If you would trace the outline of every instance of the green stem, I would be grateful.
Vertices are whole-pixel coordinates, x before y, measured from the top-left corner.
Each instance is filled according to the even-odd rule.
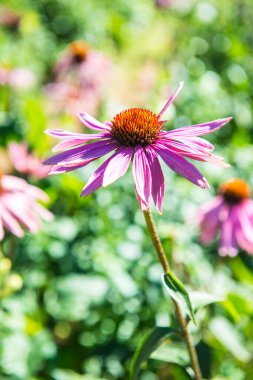
[[[183,316],[183,314],[179,305],[175,300],[173,300],[175,307],[175,312],[179,323],[181,327],[182,336],[186,344],[189,354],[191,362],[191,366],[195,375],[195,380],[201,380],[202,376],[195,348],[193,343],[192,338],[189,332],[187,323]],[[151,212],[149,210],[143,211],[148,231],[152,241],[157,254],[159,260],[162,266],[165,274],[170,270],[170,266],[166,256],[159,237],[157,232]]]

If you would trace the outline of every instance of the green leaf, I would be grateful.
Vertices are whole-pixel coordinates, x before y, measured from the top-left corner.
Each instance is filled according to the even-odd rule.
[[[164,368],[163,373],[163,377],[164,379],[173,380],[192,380],[192,378],[189,374],[185,369],[185,368],[181,366],[178,364],[172,363],[168,363],[166,367]]]
[[[209,327],[211,332],[227,351],[228,351],[236,358],[242,362],[245,363],[249,362],[251,355],[246,346],[242,336],[239,333],[237,329],[236,331],[235,325],[231,324],[226,318],[222,317],[216,317],[210,322]]]
[[[201,292],[195,291],[194,292],[190,292],[190,297],[193,307],[195,313],[201,308],[213,303],[220,302],[224,301],[224,298],[205,292]]]
[[[170,271],[168,271],[164,276],[164,282],[166,286],[166,288],[170,295],[172,299],[181,304],[185,311],[193,321],[195,324],[196,322],[193,307],[188,293],[181,281]]]
[[[177,331],[171,328],[167,327],[157,327],[148,332],[142,341],[133,358],[131,363],[130,370],[130,380],[136,380],[140,379],[138,375],[142,364],[144,362],[149,358],[151,353],[167,338],[177,334]]]
[[[185,366],[189,365],[190,360],[188,352],[185,346],[185,343],[181,342],[169,342],[171,343],[166,343],[160,346],[151,354],[150,358],[153,359],[171,363],[179,364],[180,365]]]

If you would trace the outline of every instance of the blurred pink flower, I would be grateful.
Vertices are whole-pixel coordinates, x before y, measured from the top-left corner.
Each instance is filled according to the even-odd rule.
[[[238,247],[253,255],[253,202],[250,198],[250,189],[247,183],[242,180],[236,178],[227,182],[220,187],[219,194],[208,204],[201,209],[199,214],[201,234],[200,239],[203,244],[207,244],[211,242],[218,233],[220,235],[219,254],[222,256],[236,256],[238,253]]]
[[[85,112],[80,114],[81,121],[89,128],[100,132],[96,134],[86,134],[74,133],[59,129],[48,130],[45,132],[54,137],[64,139],[54,147],[54,151],[63,151],[45,161],[45,165],[53,165],[49,173],[54,174],[71,171],[85,166],[91,162],[113,151],[113,153],[92,175],[82,192],[82,196],[87,196],[102,186],[107,186],[125,174],[132,160],[133,162],[133,174],[137,196],[142,210],[149,209],[151,194],[159,212],[161,212],[164,198],[164,179],[158,156],[174,171],[206,190],[209,186],[206,180],[193,164],[187,161],[184,157],[202,161],[215,163],[222,166],[226,166],[222,158],[211,154],[214,147],[208,142],[198,136],[211,133],[229,122],[232,118],[227,118],[168,131],[163,130],[163,124],[167,121],[162,119],[163,114],[174,100],[182,87],[182,81],[176,90],[158,115],[146,109],[134,108],[118,113],[111,122],[101,123]],[[87,141],[99,140],[85,145]]]
[[[158,8],[169,8],[170,4],[171,6],[172,0],[155,0],[155,3]]]
[[[21,89],[28,89],[34,85],[36,81],[33,73],[31,70],[24,68],[19,68],[13,69],[7,68],[3,66],[0,66],[0,85],[6,85],[14,88]]]
[[[0,25],[2,25],[12,30],[17,30],[20,24],[21,18],[21,16],[15,11],[9,8],[3,7],[1,8],[0,9]]]
[[[101,102],[103,87],[105,85],[110,69],[111,64],[108,58],[102,54],[92,49],[83,41],[75,41],[69,45],[67,50],[65,51],[56,64],[54,70],[54,81],[46,86],[46,92],[48,96],[57,106],[57,111],[64,111],[75,115],[78,109],[80,109],[80,105],[85,106],[88,111],[92,113],[96,113]]]
[[[24,180],[14,176],[4,175],[0,174],[0,240],[4,239],[4,227],[16,236],[21,238],[25,235],[21,225],[26,229],[32,233],[36,233],[41,227],[41,218],[47,221],[51,221],[53,217],[52,213],[45,209],[38,201],[47,201],[48,197],[43,191],[36,187],[29,184]]]
[[[27,174],[39,179],[46,177],[48,174],[48,168],[42,165],[42,161],[33,154],[28,152],[28,148],[26,143],[21,143],[11,142],[8,146],[9,155],[14,167],[18,172]]]

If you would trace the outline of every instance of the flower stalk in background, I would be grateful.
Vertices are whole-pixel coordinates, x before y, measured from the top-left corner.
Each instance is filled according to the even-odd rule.
[[[37,233],[41,226],[41,218],[47,221],[51,221],[53,217],[52,213],[45,209],[39,202],[40,201],[46,202],[48,199],[47,195],[41,190],[34,186],[29,184],[23,179],[14,176],[6,175],[0,173],[0,242],[4,237],[4,227],[14,235],[21,238],[25,235],[21,225],[31,233]]]
[[[216,131],[230,121],[231,117],[168,131],[164,130],[164,124],[166,120],[162,119],[163,114],[172,103],[183,86],[182,81],[158,115],[149,110],[140,108],[131,108],[119,113],[109,122],[101,123],[85,112],[80,114],[80,120],[89,128],[100,132],[96,134],[83,134],[70,132],[59,129],[50,129],[45,132],[51,136],[64,140],[54,147],[55,152],[62,151],[44,162],[45,165],[52,165],[49,174],[57,174],[74,170],[86,166],[91,162],[109,153],[113,153],[91,176],[80,195],[87,196],[101,187],[108,186],[126,173],[132,161],[133,174],[136,192],[141,209],[145,211],[149,210],[151,195],[157,209],[161,214],[163,204],[165,187],[163,174],[158,157],[162,159],[169,168],[203,189],[209,189],[208,182],[195,166],[185,158],[189,158],[194,160],[208,162],[223,166],[227,166],[222,158],[211,153],[214,148],[210,143],[199,137]],[[90,140],[99,140],[88,144]]]
[[[246,182],[238,178],[234,178],[220,186],[219,193],[213,200],[201,209],[199,214],[201,234],[200,235],[200,239],[203,244],[208,244],[214,239],[216,235],[220,234],[219,253],[222,256],[236,256],[238,253],[238,248],[245,250],[248,254],[253,254],[253,202],[250,198],[250,187]]]

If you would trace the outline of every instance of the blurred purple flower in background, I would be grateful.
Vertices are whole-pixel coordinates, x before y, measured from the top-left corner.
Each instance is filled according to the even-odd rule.
[[[155,0],[155,3],[158,8],[167,8],[171,5],[172,1],[173,0]]]
[[[12,87],[18,89],[28,89],[33,86],[36,82],[35,76],[34,75],[32,71],[26,68],[17,68],[11,69],[7,67],[3,66],[0,66],[0,86],[3,85]]]
[[[4,227],[14,235],[21,238],[25,235],[21,225],[26,229],[32,233],[37,233],[41,226],[41,218],[47,221],[51,221],[53,217],[52,213],[45,209],[38,201],[47,201],[48,197],[43,191],[36,187],[27,183],[25,180],[14,176],[0,174],[0,240],[4,239]]]
[[[45,178],[48,174],[48,168],[42,165],[42,161],[33,154],[35,153],[29,153],[27,145],[25,142],[21,143],[11,142],[8,146],[9,155],[11,160],[14,167],[18,172],[30,175],[38,179]]]
[[[1,25],[9,29],[14,31],[18,29],[20,24],[21,19],[21,15],[12,9],[5,7],[1,7],[0,10],[0,25]]]
[[[76,114],[80,110],[80,106],[86,108],[89,113],[96,114],[101,103],[103,89],[109,75],[111,64],[110,60],[101,53],[91,49],[87,43],[83,41],[75,41],[68,46],[68,48],[62,55],[57,62],[54,69],[54,81],[46,86],[46,93],[53,102],[53,110],[57,106],[57,111],[64,111],[71,114]]]
[[[220,128],[231,120],[231,118],[221,119],[201,124],[179,128],[175,130],[165,131],[162,125],[167,121],[160,118],[174,100],[183,86],[182,81],[176,90],[158,115],[146,109],[138,108],[128,109],[117,114],[111,122],[101,123],[85,112],[80,114],[81,121],[89,128],[100,132],[96,134],[86,134],[74,133],[59,129],[54,129],[45,131],[50,135],[64,140],[54,147],[54,151],[64,150],[45,161],[45,165],[53,165],[48,173],[55,174],[71,171],[85,166],[91,162],[113,151],[113,153],[92,175],[82,192],[82,196],[87,196],[102,186],[107,186],[125,174],[131,161],[133,161],[133,174],[137,196],[142,210],[149,209],[151,194],[158,210],[161,214],[164,196],[164,179],[158,156],[174,171],[183,176],[195,184],[205,189],[209,188],[208,183],[198,169],[184,158],[185,157],[200,161],[211,162],[223,166],[227,166],[221,157],[212,155],[211,152],[214,148],[211,144],[198,136],[210,133]],[[83,144],[94,139],[99,140],[86,145]]]
[[[250,189],[247,183],[242,180],[236,178],[227,182],[220,187],[219,194],[211,202],[201,209],[199,213],[201,234],[200,239],[203,244],[208,244],[214,239],[217,234],[220,234],[219,253],[222,256],[236,256],[238,253],[238,247],[253,255],[253,202],[250,198]]]

